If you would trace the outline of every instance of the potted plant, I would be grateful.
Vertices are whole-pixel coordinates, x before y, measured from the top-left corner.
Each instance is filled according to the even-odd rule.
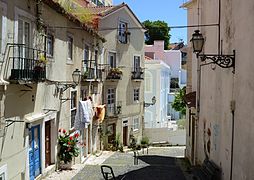
[[[79,150],[77,146],[78,139],[79,135],[78,133],[73,134],[75,135],[71,135],[64,129],[59,129],[58,143],[59,147],[58,155],[60,162],[59,161],[60,169],[71,169],[71,164],[73,157],[77,157],[79,154]]]
[[[34,67],[34,78],[37,79],[42,78],[45,68],[46,64],[47,64],[47,60],[44,55],[45,54],[40,54],[38,60],[36,60],[36,63]]]
[[[48,61],[47,60],[44,54],[42,52],[39,56],[38,60],[36,62],[35,68],[42,67],[40,68],[44,68]]]
[[[108,75],[110,78],[116,79],[120,79],[122,74],[122,71],[118,68],[111,68]]]
[[[89,74],[88,70],[84,72],[83,76],[83,80],[87,79]]]

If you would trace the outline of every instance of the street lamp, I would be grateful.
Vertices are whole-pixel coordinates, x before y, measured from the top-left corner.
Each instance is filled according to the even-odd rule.
[[[156,97],[154,95],[152,98],[152,102],[150,103],[145,103],[144,101],[144,107],[148,107],[155,104],[156,102]]]
[[[233,67],[233,69],[235,69],[235,50],[233,50],[233,54],[232,55],[214,54],[200,54],[202,51],[204,43],[204,39],[202,33],[201,34],[199,30],[194,30],[196,31],[192,34],[192,38],[190,41],[192,42],[193,52],[196,53],[198,59],[199,56],[202,62],[208,59],[212,61],[212,63],[216,64],[222,68],[229,68]],[[234,74],[234,70],[233,71]]]
[[[73,81],[74,84],[77,85],[79,84],[81,76],[81,73],[79,69],[75,69],[77,70],[73,71],[72,75]]]
[[[81,77],[81,73],[79,69],[75,69],[77,70],[73,71],[72,76],[73,82],[58,82],[57,84],[57,88],[61,89],[61,93],[65,91],[69,88],[71,87],[74,88],[79,84]]]

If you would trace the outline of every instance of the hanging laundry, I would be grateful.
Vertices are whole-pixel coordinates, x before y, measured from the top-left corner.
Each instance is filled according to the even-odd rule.
[[[96,107],[96,118],[100,121],[98,122],[102,123],[105,117],[105,106],[107,105],[99,105],[97,106]]]
[[[78,107],[75,118],[74,127],[75,129],[80,130],[84,129],[87,126],[85,125],[90,123],[93,116],[93,111],[92,104],[90,100],[85,100],[87,101],[79,101]]]

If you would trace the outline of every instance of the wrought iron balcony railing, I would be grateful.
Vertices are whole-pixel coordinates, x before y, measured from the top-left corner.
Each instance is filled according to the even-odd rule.
[[[36,81],[36,82],[45,80],[46,78],[46,63],[47,63],[45,51],[40,50],[28,47],[22,44],[14,44],[11,46],[13,49],[12,55],[8,57],[9,59],[12,64],[10,80],[15,80],[32,81]]]
[[[133,72],[132,70],[132,78],[131,76],[132,80],[143,80],[144,78],[144,71],[140,66],[139,68],[135,68]]]
[[[108,117],[117,116],[122,113],[122,102],[120,101],[116,102],[118,103],[108,104],[106,106],[106,116]]]
[[[82,72],[82,80],[85,81],[95,81],[102,80],[102,69],[98,67],[98,63],[94,60],[84,60],[82,61],[83,66],[82,70],[81,74]]]

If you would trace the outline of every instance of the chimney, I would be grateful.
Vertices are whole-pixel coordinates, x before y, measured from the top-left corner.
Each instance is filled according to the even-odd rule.
[[[156,47],[156,48],[164,50],[164,40],[154,40],[154,47]]]

